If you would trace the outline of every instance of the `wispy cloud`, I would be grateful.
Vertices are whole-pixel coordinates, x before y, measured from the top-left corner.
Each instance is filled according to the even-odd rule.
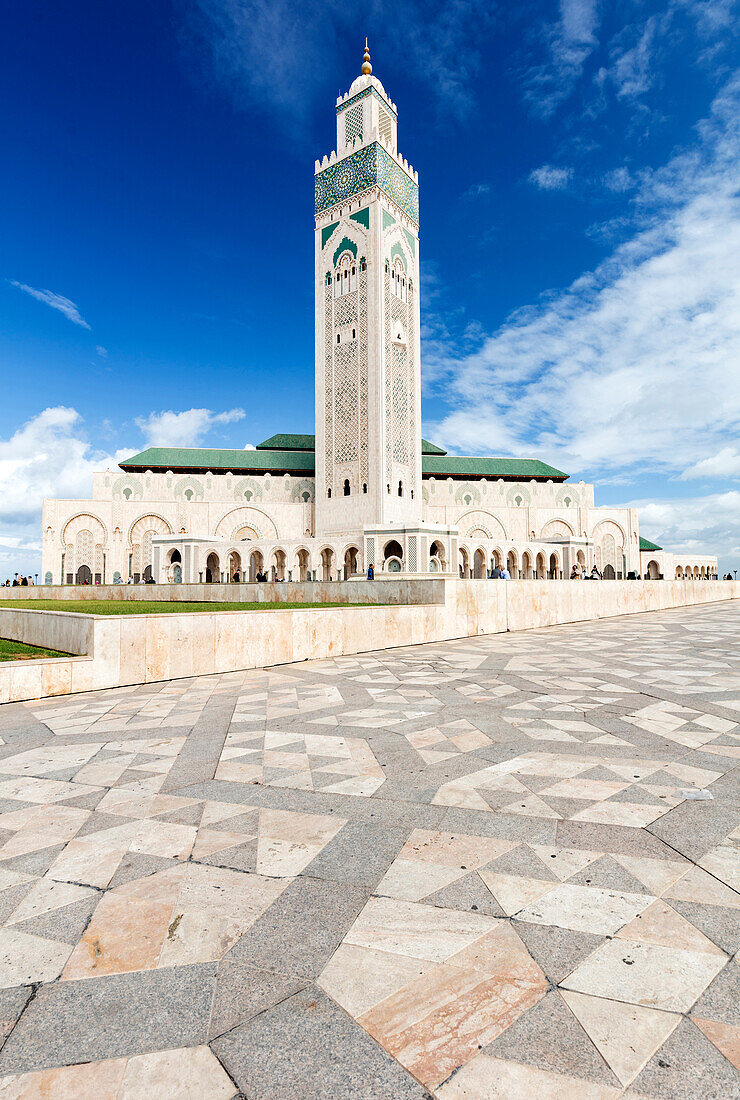
[[[572,178],[574,170],[570,167],[559,167],[548,165],[543,165],[533,170],[528,177],[531,182],[541,189],[546,190],[565,190]]]
[[[463,192],[462,196],[463,200],[468,201],[484,198],[490,195],[491,189],[489,183],[479,182],[470,186]]]
[[[632,189],[636,183],[630,172],[625,166],[621,166],[606,173],[603,179],[604,184],[608,190],[617,193],[623,193]]]
[[[227,88],[237,105],[274,113],[293,134],[304,134],[317,105],[336,94],[336,57],[346,57],[348,43],[355,42],[356,54],[346,72],[345,85],[359,74],[364,33],[369,35],[375,73],[382,81],[384,72],[401,65],[427,86],[436,104],[457,115],[467,112],[473,104],[472,80],[482,64],[481,41],[495,18],[495,9],[488,0],[454,0],[433,10],[419,0],[373,0],[360,25],[356,9],[340,0],[303,0],[298,19],[294,0],[193,0],[189,51],[200,47],[199,68],[204,57],[215,81]],[[327,56],[333,56],[331,71],[326,64]]]
[[[592,475],[663,470],[675,476],[721,451],[740,432],[740,371],[735,369],[740,343],[740,199],[738,195],[738,165],[740,161],[740,76],[729,83],[714,102],[711,116],[700,126],[697,144],[645,179],[634,200],[633,235],[593,272],[583,274],[566,290],[548,295],[542,304],[522,309],[468,353],[460,354],[453,341],[439,341],[426,362],[434,377],[444,376],[444,394],[452,410],[432,429],[439,441],[462,450],[541,454],[562,468]]]
[[[91,326],[82,317],[76,304],[68,298],[49,290],[41,290],[11,279],[10,284],[39,301],[60,312],[73,323],[89,330]]]
[[[193,408],[182,412],[166,411],[150,413],[147,418],[136,418],[136,424],[144,434],[147,446],[195,446],[215,427],[244,419],[245,413],[243,409],[237,408],[217,413],[205,408]]]
[[[558,21],[543,28],[542,35],[549,55],[547,61],[530,69],[526,76],[527,98],[537,112],[548,118],[561,102],[569,97],[581,77],[586,62],[598,44],[599,14],[596,0],[560,0]]]

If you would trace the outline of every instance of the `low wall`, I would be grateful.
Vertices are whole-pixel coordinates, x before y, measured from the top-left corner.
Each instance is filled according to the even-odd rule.
[[[445,578],[428,576],[397,577],[385,577],[369,582],[362,577],[338,582],[276,582],[229,584],[173,584],[32,586],[0,589],[0,602],[16,600],[130,600],[139,601],[228,603],[232,602],[303,603],[361,604],[370,603],[410,604],[444,602]]]
[[[230,611],[223,607],[187,614],[99,616],[9,608],[0,609],[0,635],[86,656],[0,664],[0,702],[12,701],[275,665],[429,642],[526,629],[740,598],[740,582],[630,581],[577,582],[480,581],[438,578],[434,581],[384,582],[390,585],[432,585],[414,592],[415,603],[276,610]],[[384,599],[383,583],[349,582],[322,586],[335,592],[345,585],[370,587],[376,600]],[[421,594],[439,597],[434,602],[420,602]],[[298,587],[277,584],[277,589]]]
[[[9,607],[3,607],[0,603],[0,637],[69,654],[84,655],[93,654],[93,632],[95,620],[85,614],[60,611],[39,611]]]

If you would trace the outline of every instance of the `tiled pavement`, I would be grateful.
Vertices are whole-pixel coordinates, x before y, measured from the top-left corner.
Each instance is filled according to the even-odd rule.
[[[487,1100],[740,1097],[740,860],[740,605],[711,606],[85,695],[0,708],[0,1098],[209,1098],[365,1100]]]

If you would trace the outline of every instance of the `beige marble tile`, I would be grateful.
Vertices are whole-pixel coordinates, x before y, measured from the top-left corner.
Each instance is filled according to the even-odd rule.
[[[162,903],[110,892],[100,901],[91,921],[65,967],[61,980],[69,980],[156,968],[164,938],[167,934],[172,916],[172,907]]]
[[[72,949],[70,945],[32,935],[7,927],[0,930],[0,988],[8,988],[40,982],[51,982],[60,975],[71,953]]]
[[[683,862],[655,859],[630,855],[614,854],[613,858],[648,889],[651,894],[659,897],[671,886],[688,871],[691,865],[687,862]]]
[[[740,1027],[718,1021],[705,1019],[700,1017],[692,1016],[693,1021],[725,1057],[740,1071]]]
[[[602,852],[576,849],[561,848],[531,844],[530,848],[540,859],[545,867],[563,881],[576,874],[601,856]]]
[[[120,1058],[61,1067],[26,1073],[0,1079],[0,1100],[86,1100],[90,1098],[97,1100],[119,1100],[119,1092],[126,1066],[126,1058]]]
[[[564,988],[600,997],[673,1012],[687,1012],[726,963],[726,958],[704,952],[688,951],[646,943],[636,943],[615,939],[603,944],[578,967],[562,984]]]
[[[531,923],[551,925],[572,930],[612,936],[624,925],[649,906],[653,899],[648,895],[623,893],[586,886],[564,883],[558,885],[517,913],[518,919]]]
[[[116,1100],[172,1100],[174,1087],[178,1100],[228,1100],[236,1094],[234,1085],[216,1058],[206,1045],[188,1048],[162,1051],[132,1057],[128,1061]]]
[[[497,1059],[484,1054],[479,1054],[458,1071],[447,1083],[437,1090],[436,1095],[440,1100],[517,1100],[534,1097],[538,1100],[617,1100],[621,1090],[583,1080],[524,1064]]]
[[[399,990],[435,967],[435,963],[404,955],[388,953],[344,943],[338,949],[320,975],[317,983],[351,1015],[357,1018]]]
[[[511,916],[529,904],[542,897],[555,888],[557,883],[550,881],[539,880],[482,870],[478,872],[484,882],[507,915]]]
[[[590,996],[562,989],[563,998],[599,1051],[624,1086],[630,1084],[679,1023],[681,1015]]]
[[[156,819],[150,819],[142,822],[130,844],[130,851],[171,858],[187,859],[190,853],[198,830],[193,826],[161,821]]]
[[[18,906],[7,919],[6,923],[10,925],[49,913],[56,909],[72,904],[97,895],[95,891],[86,887],[65,882],[57,882],[50,878],[40,879]]]
[[[691,868],[669,888],[664,892],[663,897],[668,900],[673,899],[690,901],[710,905],[719,905],[739,909],[740,905],[740,895],[698,866]]]
[[[363,909],[345,939],[346,943],[438,962],[442,962],[492,929],[493,919],[474,913],[463,913],[390,898],[371,898]]]
[[[617,933],[617,938],[638,942],[650,943],[690,951],[704,952],[725,957],[724,952],[666,903],[659,900],[651,904]]]

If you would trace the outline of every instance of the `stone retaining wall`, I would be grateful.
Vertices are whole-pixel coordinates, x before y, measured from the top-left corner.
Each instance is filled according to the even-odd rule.
[[[363,577],[339,582],[276,582],[233,584],[191,584],[85,585],[33,586],[0,589],[0,607],[5,600],[122,600],[176,602],[204,602],[227,603],[235,602],[356,603],[401,603],[406,604],[443,602],[446,579],[442,576],[432,577],[426,574],[417,577],[406,574],[380,578],[368,583]]]
[[[740,598],[740,582],[630,581],[576,582],[480,581],[437,578],[434,582],[385,582],[410,586],[416,602],[389,606],[333,607],[324,609],[232,611],[222,608],[189,614],[97,616],[8,608],[0,609],[0,635],[74,653],[85,651],[88,655],[0,664],[0,702],[12,701],[274,665],[408,645],[553,625]],[[372,590],[376,600],[385,598],[380,582]],[[435,585],[430,590],[412,591],[416,583]],[[372,587],[365,582],[350,582],[346,585]],[[277,584],[277,590],[303,587]],[[419,602],[421,594],[438,599]],[[228,591],[256,586],[228,586]],[[317,587],[340,589],[339,583]]]

